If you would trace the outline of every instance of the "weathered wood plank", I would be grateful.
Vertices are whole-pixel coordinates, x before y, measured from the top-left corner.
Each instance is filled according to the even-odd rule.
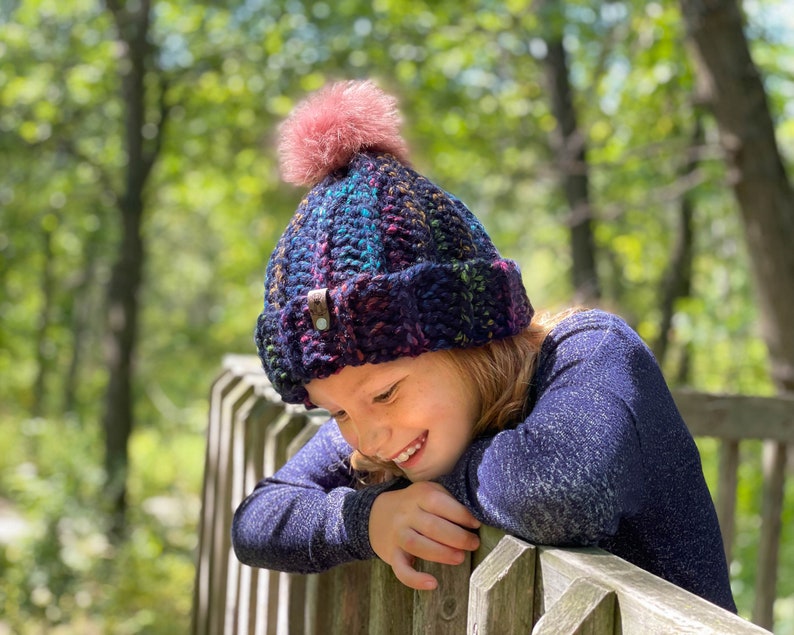
[[[372,575],[370,597],[369,634],[374,635],[411,635],[413,626],[413,607],[414,593],[412,589],[402,584],[395,576],[390,566],[378,559],[371,561]]]
[[[531,630],[533,622],[533,600],[535,569],[535,547],[512,536],[504,536],[483,561],[475,569],[470,579],[467,630],[468,635],[524,635]]]
[[[464,562],[459,565],[453,566],[418,560],[417,566],[436,577],[439,583],[438,588],[432,591],[414,591],[413,635],[459,635],[466,630],[469,580],[471,569],[471,556],[467,553]]]
[[[287,458],[291,458],[299,449],[303,447],[316,432],[320,425],[319,419],[312,417],[307,417],[306,423],[300,433],[295,436],[287,448]]]
[[[266,633],[274,635],[278,633],[306,633],[306,604],[307,582],[305,577],[272,572],[268,578],[260,578],[267,586],[268,601],[262,605],[257,606],[255,610],[266,614],[266,619],[258,620],[266,626]],[[300,434],[306,423],[306,419],[303,414],[293,409],[285,409],[282,404],[273,404],[276,409],[270,413],[269,420],[262,422],[264,438],[261,457],[262,468],[260,477],[273,475],[287,460],[289,444]],[[259,387],[258,392],[261,403],[271,403],[261,394],[265,389]]]
[[[794,395],[776,396],[718,395],[678,389],[672,392],[676,403],[692,434],[696,436],[704,436],[735,440],[752,439],[763,439],[790,443],[794,443]]]
[[[761,527],[759,542],[756,592],[753,613],[753,621],[757,624],[771,630],[774,624],[774,604],[776,597],[776,587],[779,550],[787,457],[787,446],[783,443],[768,442],[764,444],[763,461],[764,485],[762,502]]]
[[[735,515],[737,495],[738,473],[740,454],[740,446],[739,441],[731,440],[724,440],[720,442],[718,473],[717,496],[715,505],[723,540],[724,549],[727,562],[731,562],[735,531]]]
[[[194,635],[208,635],[211,622],[215,617],[211,614],[216,603],[213,591],[213,570],[217,563],[217,557],[213,550],[215,542],[215,519],[214,508],[217,498],[216,490],[217,486],[219,454],[220,448],[219,437],[222,426],[222,405],[226,396],[240,381],[241,377],[228,370],[224,370],[213,383],[210,390],[210,407],[208,419],[203,488],[202,489],[202,509],[199,530],[199,541],[197,558],[191,630]]]
[[[208,630],[210,634],[224,632],[229,620],[228,612],[234,609],[228,605],[229,560],[230,540],[228,529],[230,520],[228,511],[231,498],[233,429],[237,412],[253,393],[252,384],[244,377],[224,397],[221,403],[217,438],[215,488],[212,504],[213,513],[210,536],[212,543],[210,586],[213,591],[210,598],[211,606],[208,618]]]
[[[369,635],[369,593],[371,581],[371,561],[355,561],[335,568],[319,575],[318,600],[316,619],[316,635]]]
[[[262,449],[264,445],[265,422],[277,406],[258,398],[257,407],[262,410],[257,413],[257,408],[252,410],[252,414],[246,422],[243,438],[244,457],[242,467],[242,491],[246,493],[251,491],[262,474]],[[238,604],[239,621],[238,632],[254,635],[265,635],[265,629],[261,625],[266,619],[269,608],[266,602],[259,602],[260,584],[268,579],[261,571],[240,565],[240,586]],[[240,501],[229,501],[233,504]]]
[[[598,549],[558,549],[538,546],[539,555],[536,576],[542,579],[544,608],[551,607],[565,592],[575,579],[583,577],[592,579],[615,591],[618,599],[622,632],[665,635],[672,633],[682,634],[693,633],[720,635],[727,633],[734,635],[769,634],[765,630],[621,559]]]
[[[479,566],[506,535],[504,531],[493,527],[483,525],[478,531],[480,542],[479,548],[473,553],[471,562],[473,571]]]
[[[532,635],[611,635],[615,632],[616,612],[616,592],[591,579],[580,578],[573,581],[563,594],[540,619],[532,631]]]
[[[241,499],[245,491],[245,448],[246,434],[252,419],[261,423],[260,414],[267,421],[268,413],[272,413],[272,405],[262,401],[251,392],[248,397],[238,404],[234,413],[231,427],[227,429],[230,436],[230,462],[227,487],[229,492],[229,499],[222,509],[215,511],[220,515],[222,525],[229,526],[233,512],[232,501]],[[225,607],[224,632],[229,635],[236,634],[248,635],[249,631],[249,622],[251,614],[249,601],[250,593],[250,573],[234,558],[227,558],[227,581]]]

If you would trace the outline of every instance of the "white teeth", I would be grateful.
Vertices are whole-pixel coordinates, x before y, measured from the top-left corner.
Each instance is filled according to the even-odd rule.
[[[424,438],[415,444],[407,448],[396,457],[392,460],[398,464],[402,463],[406,461],[420,449],[424,443]]]

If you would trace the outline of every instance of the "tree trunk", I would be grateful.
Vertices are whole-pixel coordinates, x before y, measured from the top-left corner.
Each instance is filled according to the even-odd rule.
[[[691,194],[687,191],[681,199],[679,209],[679,219],[675,241],[669,265],[661,286],[661,315],[659,335],[653,346],[653,350],[659,364],[663,364],[668,349],[676,301],[680,298],[689,297],[691,293],[694,230],[693,229],[693,206]],[[703,130],[699,116],[697,116],[690,146],[689,156],[681,171],[681,177],[685,178],[691,175],[697,167],[697,153],[704,140]]]
[[[96,281],[97,253],[99,246],[99,232],[95,232],[85,237],[83,244],[83,266],[79,278],[69,291],[70,301],[68,316],[71,326],[72,343],[68,368],[64,378],[62,398],[63,412],[68,413],[77,412],[80,405],[78,391],[82,369],[83,355],[88,346],[88,341],[95,312],[95,302],[91,292]]]
[[[128,444],[134,425],[132,376],[137,333],[138,295],[141,284],[144,258],[144,246],[141,234],[141,225],[144,208],[143,192],[154,158],[145,152],[142,132],[145,121],[145,75],[149,47],[147,41],[149,23],[150,1],[146,0],[134,4],[132,10],[123,9],[117,0],[108,0],[107,4],[115,20],[122,53],[120,63],[121,84],[125,107],[125,148],[127,156],[123,192],[118,201],[121,224],[121,243],[117,260],[113,266],[107,293],[107,329],[104,351],[109,376],[104,405],[103,424],[105,439],[106,499],[110,505],[112,513],[110,535],[115,541],[123,536],[126,528],[126,488],[128,465]]]
[[[52,363],[50,350],[49,332],[54,302],[53,294],[54,288],[53,264],[54,258],[52,243],[53,229],[45,218],[42,224],[42,241],[43,267],[41,280],[42,302],[36,334],[36,350],[37,370],[33,388],[31,412],[33,417],[44,416],[49,369]]]
[[[741,12],[735,0],[680,0],[692,48],[698,79],[708,98],[707,102],[716,119],[729,170],[729,178],[739,204],[759,301],[763,335],[769,350],[772,376],[779,389],[794,391],[794,248],[794,193],[787,177],[776,141],[774,127],[762,81],[751,57],[743,29]]]
[[[544,0],[537,4],[548,19],[546,23],[551,35],[546,37],[547,55],[545,59],[545,71],[547,84],[551,97],[552,113],[556,120],[556,127],[551,136],[551,144],[564,193],[570,210],[570,230],[574,300],[578,304],[588,305],[597,303],[601,295],[596,268],[595,243],[593,232],[593,216],[589,193],[589,180],[585,136],[579,127],[572,99],[567,58],[562,41],[562,17],[556,0]]]
[[[736,0],[680,0],[693,52],[698,80],[717,121],[721,144],[726,156],[729,178],[740,207],[759,302],[762,331],[769,351],[772,378],[779,390],[794,392],[794,248],[794,193],[785,171],[776,140],[774,126],[762,81],[752,60],[744,33],[741,13]],[[768,525],[772,533],[763,536],[759,550],[759,568],[768,573],[759,582],[753,610],[753,622],[772,631],[773,625],[780,524]],[[779,485],[785,471],[787,451],[786,444],[768,441],[765,445],[765,463],[773,467],[765,478],[764,513],[778,509],[782,502],[782,489]]]

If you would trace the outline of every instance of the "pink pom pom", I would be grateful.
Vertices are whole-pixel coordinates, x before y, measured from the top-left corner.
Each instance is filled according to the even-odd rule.
[[[382,91],[370,81],[349,81],[332,84],[312,95],[296,107],[288,119],[281,125],[279,151],[282,179],[297,185],[314,185],[332,171],[346,165],[355,154],[364,150],[380,151],[392,154],[402,161],[408,163],[407,147],[399,132],[400,120],[396,99]]]

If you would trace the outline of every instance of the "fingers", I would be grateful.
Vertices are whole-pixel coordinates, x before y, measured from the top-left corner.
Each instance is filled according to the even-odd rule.
[[[396,577],[400,582],[409,587],[418,590],[433,590],[437,588],[438,583],[435,577],[427,573],[418,571],[413,567],[414,561],[413,557],[403,552],[399,552],[395,556],[391,565]]]
[[[398,539],[400,550],[423,560],[452,565],[457,565],[463,562],[465,558],[465,552],[473,549],[455,547],[440,541],[436,536],[428,536],[409,528]]]
[[[417,488],[419,505],[422,509],[430,513],[444,518],[458,525],[474,529],[479,528],[481,524],[464,505],[459,502],[440,484],[432,482],[415,483],[410,487]]]
[[[476,550],[479,546],[479,537],[474,533],[444,518],[430,513],[426,512],[417,516],[411,528],[413,532],[441,545],[445,546],[454,551],[462,550],[469,551]],[[425,559],[429,558],[414,551],[411,542],[412,534],[406,533],[406,550]]]
[[[432,575],[414,570],[415,558],[450,565],[459,565],[465,560],[466,552],[476,550],[479,545],[479,537],[468,529],[478,528],[480,524],[466,508],[454,499],[450,493],[439,484],[430,482],[418,482],[404,489],[381,493],[375,498],[370,512],[369,535],[372,548],[379,557],[392,566],[396,576],[404,584],[419,591],[437,588],[437,582]]]

